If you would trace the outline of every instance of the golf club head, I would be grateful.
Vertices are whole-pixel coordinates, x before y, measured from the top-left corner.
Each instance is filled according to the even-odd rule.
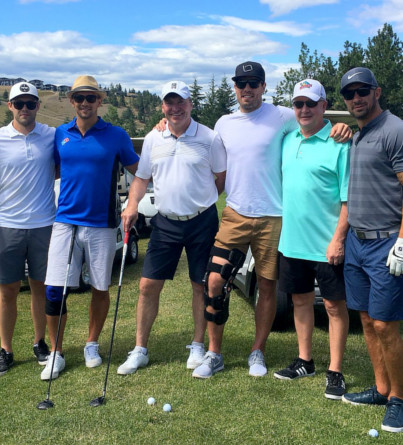
[[[38,403],[37,405],[37,409],[44,410],[55,407],[54,406],[54,403],[50,400],[49,399],[45,399],[44,401]]]
[[[104,401],[105,401],[105,397],[103,396],[101,396],[96,398],[92,400],[91,399],[90,406],[96,407],[102,405],[103,405]]]

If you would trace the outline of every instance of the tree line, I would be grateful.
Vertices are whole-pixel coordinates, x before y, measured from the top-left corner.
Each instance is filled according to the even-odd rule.
[[[273,103],[287,106],[291,106],[291,100],[294,86],[297,82],[306,78],[312,78],[321,82],[325,88],[328,102],[328,109],[339,110],[345,110],[345,105],[342,97],[339,93],[341,76],[350,69],[359,66],[367,67],[373,71],[378,82],[382,89],[382,94],[380,100],[381,107],[389,110],[403,119],[403,43],[393,31],[392,26],[386,23],[382,29],[378,30],[377,35],[368,39],[368,43],[366,48],[359,44],[346,41],[337,61],[318,53],[316,49],[312,54],[306,44],[302,43],[299,57],[300,69],[291,69],[284,73],[284,79],[277,85],[273,99]]]
[[[158,95],[152,94],[148,91],[123,90],[119,84],[110,86],[107,98],[103,102],[109,104],[107,112],[104,114],[103,119],[114,124],[123,127],[131,137],[138,136],[145,136],[163,116],[161,109],[161,100]],[[195,78],[192,85],[189,86],[193,107],[191,115],[195,120],[212,128],[220,117],[233,111],[233,107],[237,102],[236,98],[232,85],[228,81],[226,77],[222,78],[220,85],[217,85],[214,76],[210,81],[207,92],[203,94],[203,88]],[[124,110],[119,112],[123,106]]]

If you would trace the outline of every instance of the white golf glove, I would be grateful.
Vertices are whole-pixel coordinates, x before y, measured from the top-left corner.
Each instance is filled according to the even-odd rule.
[[[400,276],[403,272],[403,238],[398,238],[395,244],[390,250],[386,264],[386,266],[390,268],[390,273],[396,276]]]

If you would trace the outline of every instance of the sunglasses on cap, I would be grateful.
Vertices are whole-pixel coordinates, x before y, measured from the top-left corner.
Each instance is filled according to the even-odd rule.
[[[26,106],[28,110],[35,110],[37,107],[38,102],[36,101],[23,101],[19,100],[17,101],[13,101],[12,103],[13,105],[16,110],[21,110]]]
[[[355,97],[355,93],[357,93],[359,97],[365,97],[369,95],[371,90],[375,90],[377,88],[375,87],[367,86],[363,86],[352,90],[346,90],[342,92],[343,97],[347,100],[351,100]]]
[[[77,103],[83,103],[85,100],[89,103],[95,103],[98,98],[98,96],[93,94],[85,95],[79,94],[75,94],[77,95],[73,95],[73,100]]]
[[[318,101],[315,101],[310,100],[306,101],[295,101],[291,104],[297,109],[302,109],[305,104],[308,108],[314,108],[318,105]]]
[[[252,89],[254,89],[258,88],[261,84],[262,82],[258,80],[237,80],[239,81],[235,81],[235,84],[238,89],[244,89],[248,83]]]

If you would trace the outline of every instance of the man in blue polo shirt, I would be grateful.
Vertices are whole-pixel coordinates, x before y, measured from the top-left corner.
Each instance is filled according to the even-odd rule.
[[[116,196],[119,162],[133,175],[136,170],[139,157],[135,154],[130,138],[124,130],[104,121],[96,114],[106,93],[99,88],[97,81],[92,76],[79,76],[75,81],[69,95],[71,103],[76,112],[76,117],[72,121],[57,128],[55,138],[55,160],[60,169],[61,182],[58,208],[50,244],[46,282],[46,311],[52,348],[50,359],[41,375],[41,380],[48,380],[50,376],[54,352],[56,356],[54,361],[53,378],[57,378],[66,365],[62,351],[63,336],[67,315],[67,310],[64,304],[58,345],[55,344],[65,279],[67,260],[73,225],[77,227],[68,286],[77,287],[83,256],[88,266],[92,291],[92,297],[89,314],[89,333],[84,352],[86,367],[98,367],[102,362],[98,352],[98,339],[109,309],[109,289],[116,242],[116,230],[118,213]]]
[[[382,429],[391,432],[403,432],[403,341],[400,331],[400,324],[403,319],[403,225],[402,211],[403,191],[403,121],[380,107],[379,101],[381,90],[372,71],[363,67],[357,67],[347,72],[341,79],[341,92],[349,112],[356,118],[359,130],[354,136],[351,148],[351,170],[348,194],[348,220],[351,228],[346,239],[345,271],[347,302],[349,308],[359,311],[368,350],[374,371],[375,385],[369,389],[361,392],[344,394],[343,401],[354,404],[386,405],[386,413],[382,423]]]
[[[345,382],[341,370],[349,323],[346,305],[343,273],[344,243],[348,227],[346,203],[349,171],[349,144],[336,143],[330,136],[331,123],[323,118],[327,104],[325,90],[317,80],[305,79],[295,85],[293,97],[293,108],[300,128],[286,135],[283,142],[283,159],[282,163],[283,185],[283,222],[279,245],[280,257],[279,266],[280,274],[279,285],[282,290],[292,294],[294,309],[294,318],[298,341],[298,356],[288,367],[273,373],[277,379],[291,380],[316,374],[312,355],[312,337],[314,325],[314,281],[317,280],[329,319],[330,362],[327,373],[325,396],[331,399],[340,399],[345,391]]]

